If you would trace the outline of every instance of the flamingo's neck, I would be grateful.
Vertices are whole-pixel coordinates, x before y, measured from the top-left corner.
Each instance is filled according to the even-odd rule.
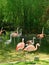
[[[18,31],[17,29],[17,33],[18,35]]]
[[[21,36],[22,35],[22,31],[21,30],[18,36]]]
[[[22,38],[22,42],[24,42],[24,38]]]
[[[42,34],[44,34],[44,26],[42,29]]]
[[[20,32],[20,35],[22,35],[22,29]]]
[[[3,30],[3,27],[0,29]]]
[[[18,33],[18,29],[20,28],[17,28],[17,35]]]
[[[3,30],[3,26],[0,31],[2,32]]]
[[[38,45],[36,44],[35,50],[37,50],[38,46],[37,48]]]

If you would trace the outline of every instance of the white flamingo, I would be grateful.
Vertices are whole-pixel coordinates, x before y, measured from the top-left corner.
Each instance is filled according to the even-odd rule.
[[[36,37],[33,37],[32,44],[35,44],[34,39],[35,41]]]
[[[20,29],[20,32],[19,32],[17,37],[20,37],[22,34],[22,29]]]
[[[5,44],[10,44],[12,40],[12,37],[10,33],[10,39],[8,40],[6,40]]]
[[[25,38],[22,38],[22,42],[18,43],[16,47],[16,51],[21,50],[23,50],[25,46],[24,39]]]

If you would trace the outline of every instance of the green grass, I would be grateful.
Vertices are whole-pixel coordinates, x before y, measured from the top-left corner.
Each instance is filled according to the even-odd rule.
[[[26,60],[26,62],[22,62],[12,63],[1,63],[0,65],[49,65],[49,61],[40,60],[38,61],[33,61],[29,62],[31,61],[27,62]]]
[[[21,39],[20,38],[16,38],[15,45],[14,44],[14,38],[12,38],[12,40],[11,44],[7,45],[4,44],[5,41],[9,39],[9,34],[11,33],[7,33],[7,35],[5,37],[4,35],[2,36],[3,40],[3,42],[0,42],[0,65],[33,65],[31,64],[39,65],[37,64],[42,65],[49,65],[49,61],[48,61],[44,58],[49,58],[49,53],[47,56],[48,49],[46,48],[49,48],[47,42],[45,42],[45,37],[42,41],[42,45],[41,43],[40,49],[38,53],[40,54],[38,54],[34,53],[36,54],[32,53],[26,53],[22,51],[16,52],[15,48],[17,43],[20,42]],[[41,59],[38,61],[34,61],[34,57],[38,55],[40,57],[38,58],[43,58],[45,60],[41,60]],[[46,51],[45,53],[39,53],[40,52],[42,51],[43,52],[43,50],[47,50]],[[16,61],[20,61],[16,63],[6,63],[9,62],[15,62]],[[29,62],[27,62],[28,59]],[[30,36],[29,35],[29,37],[30,37]],[[44,46],[44,47],[43,48],[43,46]],[[31,62],[31,60],[32,60],[32,61]],[[25,62],[22,62],[23,61]]]

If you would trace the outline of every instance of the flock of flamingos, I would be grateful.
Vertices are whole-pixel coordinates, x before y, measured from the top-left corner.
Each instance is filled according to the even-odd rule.
[[[44,37],[44,33],[43,32],[44,28],[43,27],[42,32],[41,34],[37,34],[35,38],[34,36],[33,39],[33,40],[28,40],[25,44],[24,39],[23,37],[22,40],[22,41],[17,44],[16,47],[16,51],[22,50],[30,52],[31,51],[35,51],[39,48],[37,47],[41,45],[38,43],[34,46],[34,39],[36,39],[37,36],[37,38],[42,39]],[[16,38],[14,37],[20,37],[22,34],[22,28],[20,33],[19,34],[18,29],[19,29],[18,27],[16,32],[12,32],[10,35],[10,39],[5,41],[5,44],[10,44],[12,40],[12,37]],[[0,33],[1,36],[3,33],[6,34],[6,32],[7,31],[3,30],[3,28],[1,28]]]

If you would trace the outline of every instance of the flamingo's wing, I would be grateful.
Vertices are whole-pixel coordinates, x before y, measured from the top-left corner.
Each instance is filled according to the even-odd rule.
[[[35,47],[32,45],[27,46],[24,50],[27,51],[34,51]]]
[[[14,32],[10,35],[13,37],[16,37],[18,34]]]
[[[16,48],[16,50],[23,49],[25,45],[25,43],[24,42],[20,42],[20,44],[19,42]]]

